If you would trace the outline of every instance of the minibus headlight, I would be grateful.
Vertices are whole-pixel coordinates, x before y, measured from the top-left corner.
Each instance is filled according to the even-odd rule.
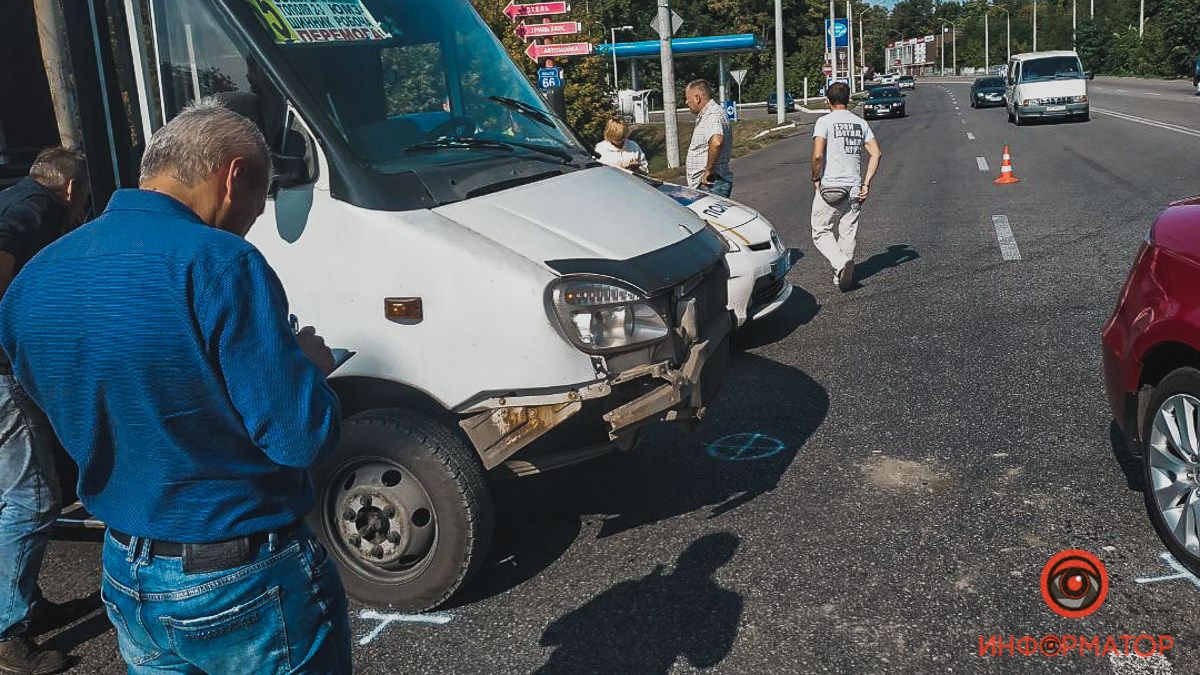
[[[554,312],[563,332],[575,346],[588,353],[608,353],[659,341],[668,335],[669,329],[662,312],[640,292],[608,280],[564,279],[553,286],[550,293]]]

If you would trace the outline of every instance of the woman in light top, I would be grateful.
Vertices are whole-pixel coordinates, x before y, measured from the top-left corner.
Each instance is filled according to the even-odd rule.
[[[599,161],[604,164],[636,173],[647,173],[649,168],[647,159],[644,153],[637,143],[628,138],[630,130],[628,124],[619,118],[612,118],[607,123],[604,136],[605,140],[595,146],[596,152],[600,155]]]

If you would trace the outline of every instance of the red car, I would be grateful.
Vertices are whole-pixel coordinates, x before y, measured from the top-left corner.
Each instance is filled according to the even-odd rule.
[[[1200,196],[1173,203],[1155,222],[1137,256],[1114,313],[1103,332],[1103,350],[1107,395],[1116,421],[1123,430],[1129,449],[1142,457],[1145,501],[1152,525],[1173,556],[1193,572],[1200,574],[1200,369]]]

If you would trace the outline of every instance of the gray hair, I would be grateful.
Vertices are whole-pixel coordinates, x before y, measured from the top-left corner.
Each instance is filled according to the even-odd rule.
[[[222,166],[237,157],[248,158],[260,164],[266,169],[268,177],[272,176],[271,156],[262,133],[251,120],[230,110],[216,97],[205,97],[195,101],[153,134],[147,145],[141,162],[139,179],[143,183],[154,177],[168,173],[183,185],[191,187],[213,175]]]
[[[31,165],[29,172],[29,176],[42,185],[54,191],[62,191],[72,179],[86,184],[88,175],[86,159],[82,153],[62,147],[53,147],[42,150]]]
[[[713,99],[713,90],[711,85],[707,80],[701,79],[697,79],[688,83],[686,89],[688,91],[701,91],[707,99]]]

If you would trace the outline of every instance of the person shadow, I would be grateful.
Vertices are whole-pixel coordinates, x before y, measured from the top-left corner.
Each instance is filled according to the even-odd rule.
[[[561,673],[633,673],[644,674],[667,673],[681,656],[697,669],[715,667],[729,655],[737,635],[744,603],[740,594],[722,587],[712,576],[717,570],[732,560],[741,540],[727,531],[704,536],[691,544],[682,552],[669,573],[660,565],[642,578],[622,582],[605,591],[577,609],[552,622],[543,633],[540,645],[555,648],[547,662],[535,672],[541,675],[555,675]]]
[[[903,264],[917,260],[922,256],[908,244],[890,245],[885,251],[875,254],[855,266],[855,289],[861,288],[862,282],[886,269],[899,266]]]

